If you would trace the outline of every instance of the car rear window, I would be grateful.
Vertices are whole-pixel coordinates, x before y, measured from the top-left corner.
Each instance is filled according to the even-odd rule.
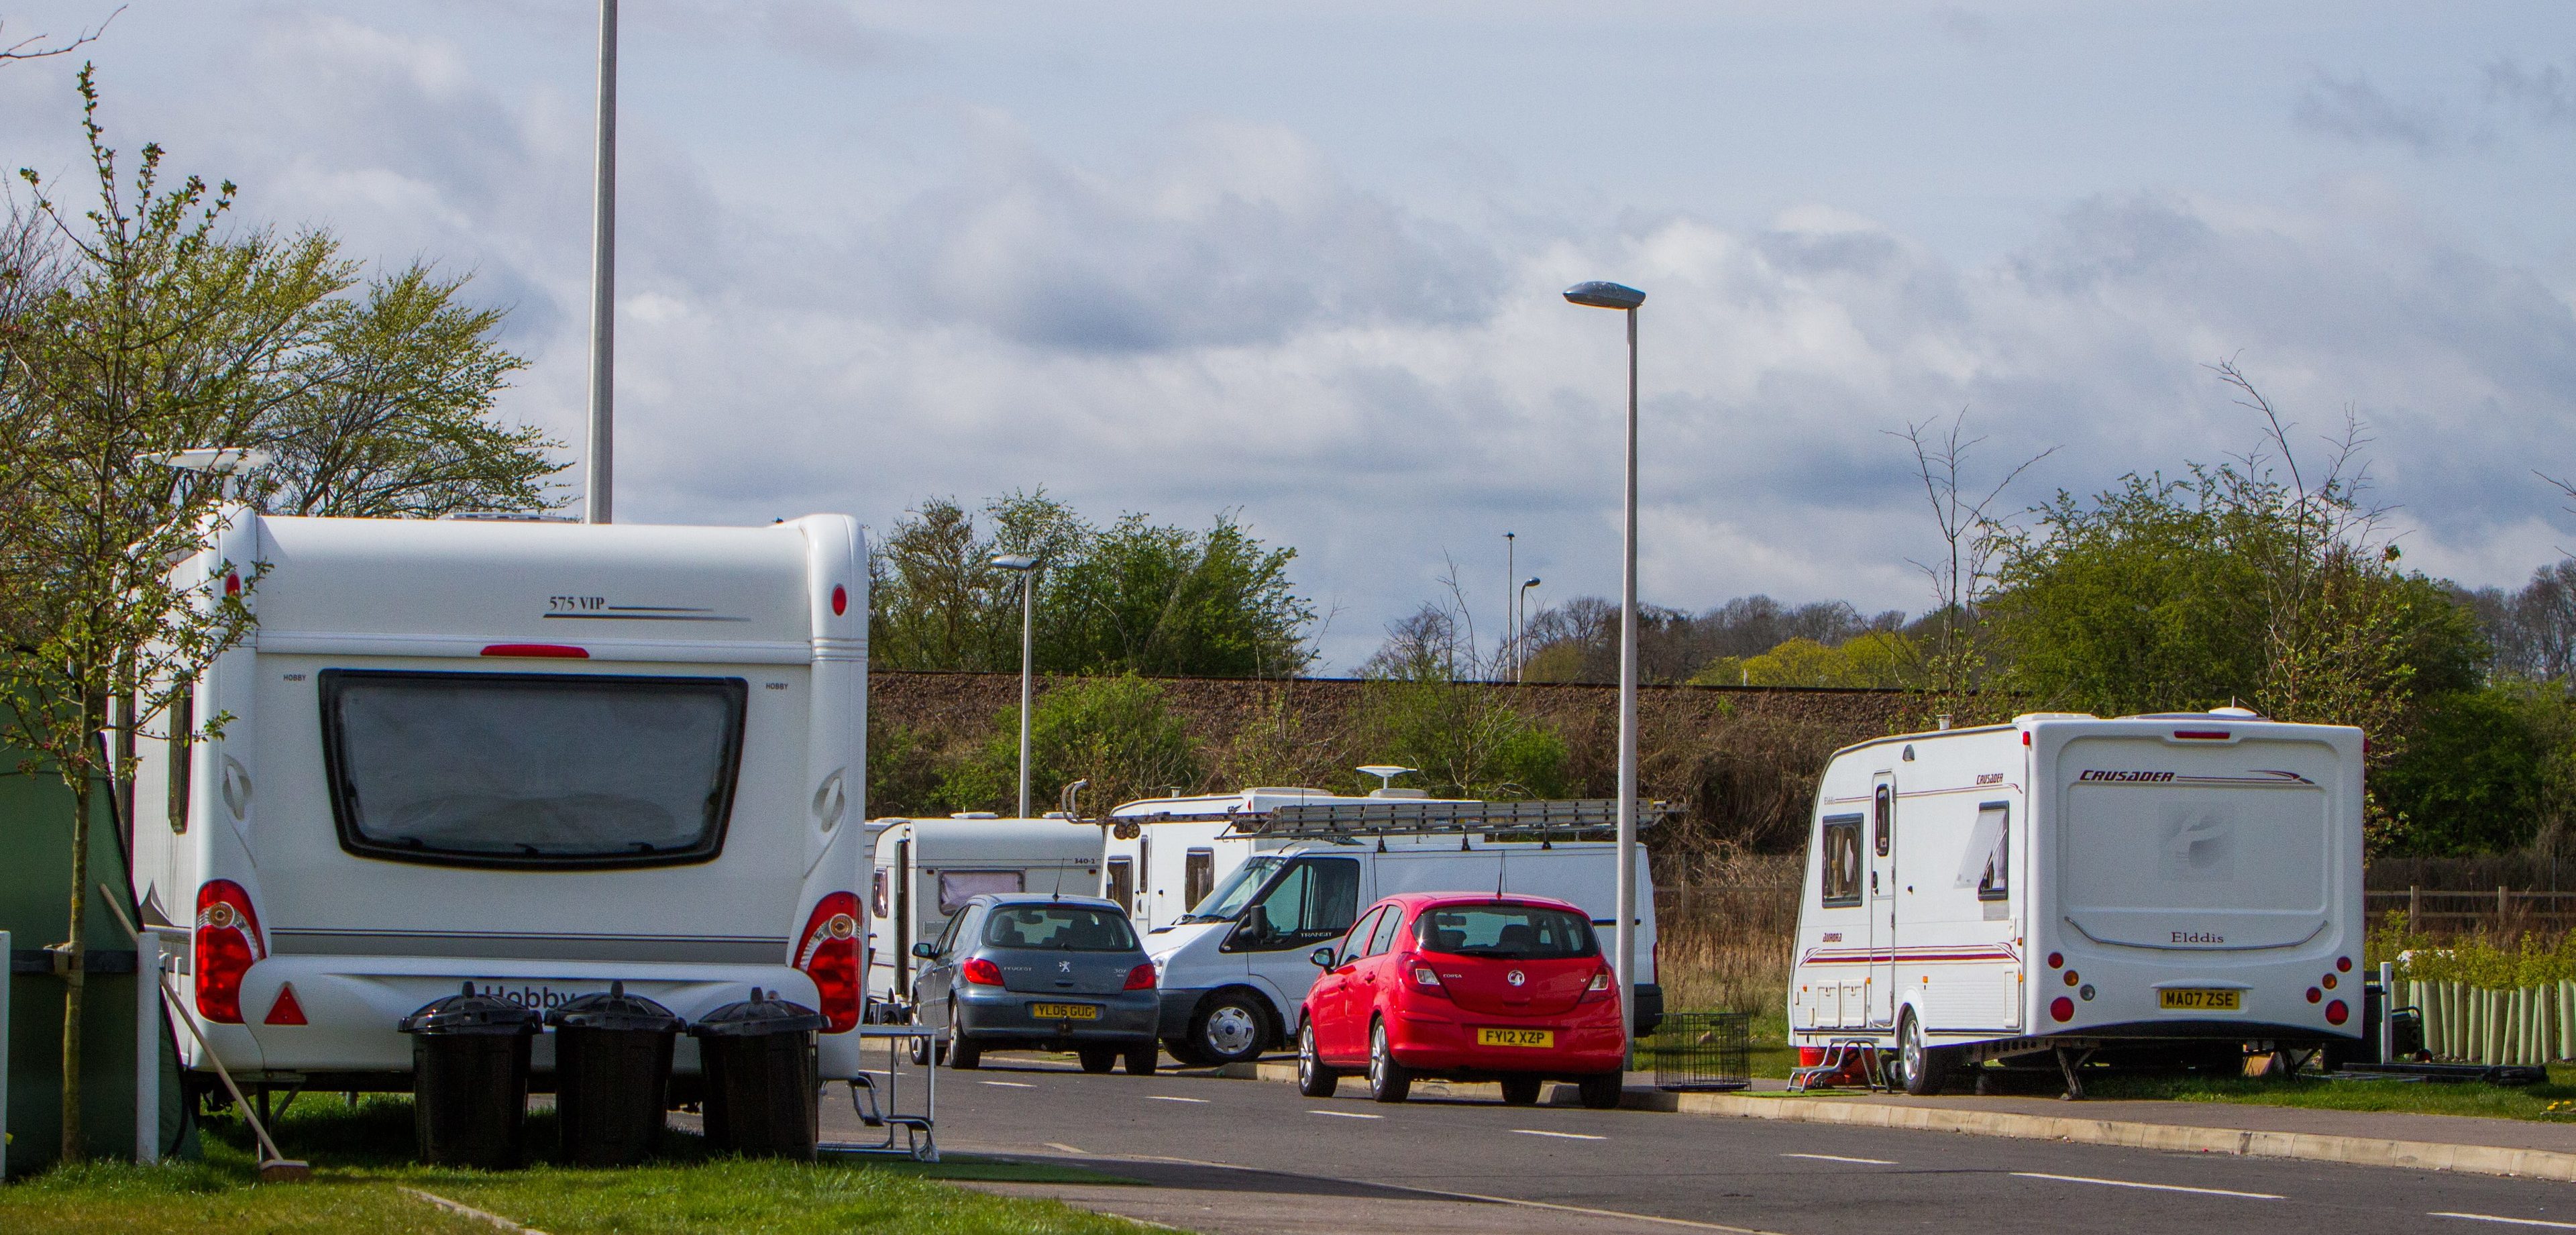
[[[1597,944],[1588,920],[1576,913],[1546,907],[1502,905],[1442,906],[1427,910],[1416,920],[1417,945],[1426,950],[1451,954],[1521,960],[1566,959],[1598,955]]]
[[[982,935],[986,946],[1088,952],[1134,951],[1139,945],[1126,917],[1112,910],[1062,905],[1001,905],[992,910]]]

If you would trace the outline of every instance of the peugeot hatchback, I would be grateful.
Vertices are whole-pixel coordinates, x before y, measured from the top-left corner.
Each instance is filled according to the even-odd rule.
[[[1299,1090],[1310,1097],[1330,1096],[1344,1071],[1363,1070],[1371,1096],[1380,1102],[1402,1102],[1416,1077],[1500,1082],[1506,1103],[1534,1104],[1548,1079],[1573,1080],[1586,1107],[1618,1106],[1627,1044],[1612,974],[1585,913],[1569,902],[1533,896],[1416,892],[1387,898],[1362,915],[1340,943],[1314,950],[1312,960],[1323,969],[1303,1004],[1298,1031]]]
[[[913,996],[923,1022],[947,1028],[946,1061],[956,1068],[974,1069],[986,1049],[1020,1047],[1074,1052],[1088,1072],[1108,1072],[1123,1058],[1130,1074],[1150,1074],[1157,1069],[1159,1000],[1154,972],[1124,911],[1113,902],[1088,897],[982,894],[972,898],[951,920],[940,941],[916,945],[914,954],[929,963],[914,984]]]

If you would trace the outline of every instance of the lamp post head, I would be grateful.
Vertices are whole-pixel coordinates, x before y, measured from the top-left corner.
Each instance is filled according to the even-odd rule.
[[[1526,590],[1540,585],[1542,581],[1539,577],[1531,577],[1521,585],[1522,590]]]
[[[1563,294],[1567,301],[1582,306],[1624,310],[1634,310],[1646,299],[1644,292],[1618,283],[1606,281],[1587,281],[1568,288]]]
[[[989,564],[999,568],[1015,571],[1029,571],[1037,565],[1037,558],[1028,555],[1018,554],[1000,554],[989,559]]]

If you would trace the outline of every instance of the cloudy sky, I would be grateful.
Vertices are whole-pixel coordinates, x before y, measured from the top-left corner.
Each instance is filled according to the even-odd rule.
[[[2560,3],[2393,4],[1431,3],[833,3],[828,0],[627,0],[623,41],[617,510],[622,520],[738,522],[839,509],[881,529],[923,497],[1041,486],[1103,519],[1125,509],[1198,525],[1224,509],[1299,552],[1296,581],[1332,618],[1320,641],[1329,667],[1349,668],[1457,562],[1488,636],[1505,592],[1504,531],[1545,598],[1616,593],[1621,336],[1615,315],[1563,304],[1567,283],[1609,277],[1644,288],[1644,596],[1691,609],[1750,592],[1920,610],[1931,597],[1908,563],[1936,543],[1897,428],[1966,411],[1979,475],[2057,446],[2011,493],[2015,505],[2253,447],[2258,426],[2203,366],[2233,356],[2297,422],[2302,446],[2357,414],[2374,436],[2370,469],[2412,565],[2469,583],[2513,585],[2576,541],[2576,515],[2533,473],[2576,474],[2576,11]],[[533,363],[504,408],[581,446],[595,10],[579,0],[309,5],[134,0],[95,45],[111,142],[163,142],[179,168],[240,182],[247,221],[333,227],[357,256],[470,270]],[[0,66],[0,154],[56,177],[81,172],[70,62]],[[96,23],[112,3],[0,4],[6,40]]]

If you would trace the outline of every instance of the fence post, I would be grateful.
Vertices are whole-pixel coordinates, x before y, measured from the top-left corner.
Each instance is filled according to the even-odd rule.
[[[14,966],[8,963],[13,957],[11,932],[0,929],[0,1182],[6,1179],[8,1088],[10,1069],[9,1031],[10,1015],[9,997]]]
[[[2497,927],[2499,931],[2504,929],[2508,912],[2508,890],[2506,886],[2500,884],[2496,889],[2496,903]]]
[[[2410,884],[2408,890],[2407,927],[2410,934],[2422,931],[2420,903],[2421,889],[2419,884]]]

